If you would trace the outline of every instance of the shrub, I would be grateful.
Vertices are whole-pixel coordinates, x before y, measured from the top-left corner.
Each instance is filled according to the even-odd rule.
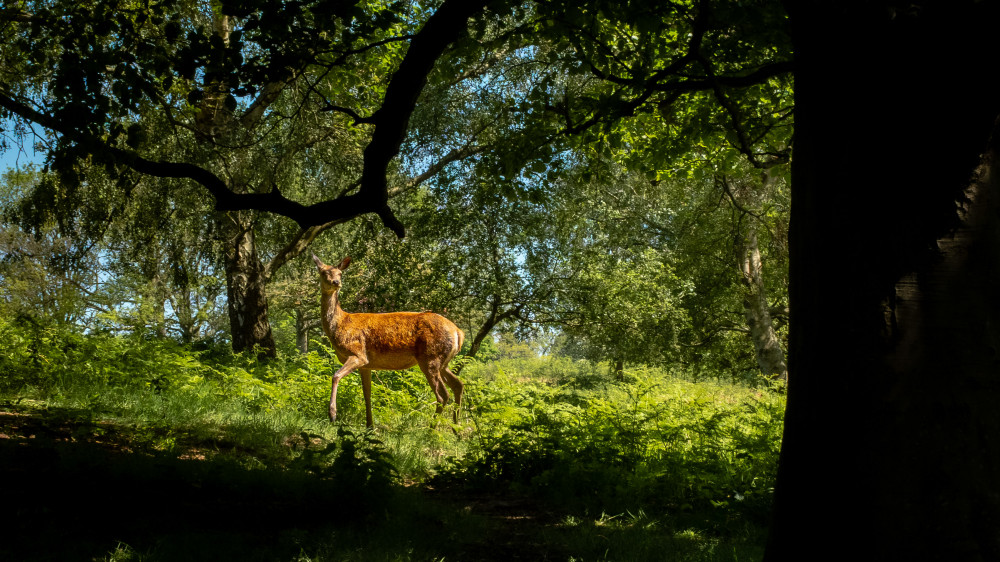
[[[597,388],[583,389],[573,383],[573,374],[543,378],[551,384],[542,384],[523,374],[496,368],[476,373],[484,378],[469,384],[475,430],[475,447],[464,457],[451,459],[440,479],[521,490],[574,508],[593,510],[633,510],[652,507],[677,512],[707,509],[763,514],[769,511],[783,415],[783,398],[775,393],[733,386],[685,382],[658,371],[633,371],[624,383],[605,380]]]

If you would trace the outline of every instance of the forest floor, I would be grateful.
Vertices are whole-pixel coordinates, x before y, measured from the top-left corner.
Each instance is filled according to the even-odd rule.
[[[255,470],[205,450],[200,443],[174,443],[169,454],[153,449],[139,429],[93,420],[89,412],[60,409],[34,410],[7,405],[0,410],[0,505],[4,505],[0,533],[0,560],[212,559],[253,560],[371,559],[500,560],[568,560],[566,546],[559,541],[561,518],[527,498],[417,485],[405,487],[410,500],[390,504],[415,513],[353,517],[352,512],[364,512],[363,506],[352,506],[328,481],[312,475],[266,469]]]

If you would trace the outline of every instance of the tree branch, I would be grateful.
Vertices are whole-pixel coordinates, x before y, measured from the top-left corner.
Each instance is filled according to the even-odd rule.
[[[19,8],[4,8],[0,10],[0,23],[14,22],[23,23],[32,21],[34,18],[34,14]]]
[[[385,45],[396,42],[408,41],[413,39],[415,35],[406,34],[404,35],[391,37],[368,44],[361,47],[344,51],[333,61],[324,65],[331,67],[343,64],[350,56],[363,53],[369,50]]]
[[[741,204],[733,192],[728,179],[725,175],[721,176],[716,176],[715,179],[716,184],[722,187],[725,193],[731,201],[732,205],[744,215],[749,215],[762,222],[763,218],[758,214],[748,209]]]
[[[287,85],[287,81],[268,82],[264,87],[258,96],[239,119],[239,124],[248,130],[252,130],[260,121],[264,112],[280,95],[282,91]]]
[[[265,265],[262,275],[265,280],[269,280],[274,273],[287,262],[302,254],[321,232],[345,221],[338,222],[331,222],[302,229]]]
[[[62,135],[89,153],[102,156],[141,173],[156,177],[190,179],[200,184],[214,197],[217,210],[255,210],[271,212],[291,218],[304,229],[344,221],[366,213],[376,213],[385,225],[402,238],[406,230],[388,205],[389,194],[386,175],[389,164],[397,155],[406,133],[418,98],[434,65],[447,47],[465,35],[469,18],[485,9],[488,0],[445,0],[429,18],[420,31],[410,38],[409,49],[389,82],[381,108],[371,119],[376,124],[371,140],[364,153],[364,167],[358,192],[309,205],[304,205],[286,198],[276,187],[267,193],[237,193],[230,189],[226,182],[214,173],[195,164],[150,160],[129,149],[121,148],[98,136],[78,129],[54,117],[42,113],[9,95],[6,87],[0,83],[0,107]],[[265,87],[259,98],[243,117],[251,124],[278,95],[284,84],[277,82]],[[12,19],[21,19],[21,12],[2,13]]]
[[[318,235],[330,228],[346,221],[345,219],[301,229],[265,266],[263,275],[265,279],[269,279],[284,264],[300,255],[308,248]],[[452,150],[440,160],[431,165],[427,170],[420,174],[411,178],[401,186],[395,188],[389,192],[389,198],[395,197],[414,188],[441,171],[447,164],[484,151],[486,147],[473,147],[467,146],[460,149]]]
[[[334,105],[325,100],[325,106],[319,110],[322,111],[333,111],[345,114],[352,118],[354,121],[354,125],[375,123],[375,115],[365,117],[357,113],[357,112],[350,108]]]
[[[699,61],[708,75],[716,99],[729,116],[732,129],[736,134],[738,145],[736,149],[745,156],[753,167],[763,169],[787,162],[789,155],[774,155],[770,160],[763,162],[758,158],[758,154],[753,149],[753,144],[743,123],[742,113],[737,105],[724,91],[722,81],[720,77],[715,76],[711,63],[704,56],[698,56]]]
[[[403,229],[388,208],[388,188],[386,175],[389,164],[397,155],[404,138],[418,98],[427,82],[429,73],[446,48],[466,34],[468,18],[484,10],[488,0],[445,0],[413,38],[405,56],[388,84],[382,106],[373,117],[375,125],[371,140],[364,152],[364,168],[358,195],[384,211],[378,212],[384,223],[402,237]]]
[[[115,163],[124,165],[140,173],[156,177],[190,179],[205,187],[216,201],[215,209],[219,211],[255,210],[272,212],[293,219],[303,228],[330,222],[344,221],[370,212],[378,214],[385,224],[401,236],[403,232],[403,227],[382,200],[369,194],[355,194],[321,202],[307,206],[284,197],[276,187],[267,193],[236,193],[229,188],[226,182],[210,171],[191,163],[148,160],[131,150],[112,146],[92,135],[75,130],[59,121],[9,97],[0,85],[0,106],[24,118],[71,138],[91,153],[103,154],[112,158]]]
[[[402,185],[394,188],[389,191],[389,197],[391,198],[413,189],[440,172],[444,167],[451,163],[485,151],[487,147],[479,146],[466,146],[459,149],[454,149],[450,151],[443,157],[430,166],[422,173],[411,178]]]

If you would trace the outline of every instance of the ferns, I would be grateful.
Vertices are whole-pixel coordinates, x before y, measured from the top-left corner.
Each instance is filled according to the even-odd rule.
[[[459,425],[450,425],[448,416],[435,416],[434,398],[420,371],[379,372],[372,383],[376,432],[363,434],[364,412],[359,376],[342,380],[340,424],[332,425],[325,419],[333,359],[322,351],[260,363],[253,357],[213,349],[196,351],[172,342],[96,334],[83,335],[33,324],[15,324],[0,318],[0,402],[38,404],[50,409],[86,413],[83,432],[118,432],[133,450],[180,458],[231,458],[246,468],[291,471],[351,484],[377,507],[389,501],[387,493],[401,482],[427,481],[436,488],[526,495],[568,515],[574,524],[559,527],[567,533],[587,534],[587,517],[597,526],[616,528],[623,550],[635,546],[628,534],[653,532],[671,544],[717,544],[720,536],[758,543],[768,520],[784,411],[784,395],[769,389],[689,380],[655,368],[630,370],[621,382],[613,380],[605,366],[562,358],[526,358],[485,362],[467,361],[462,372],[467,394]],[[372,510],[365,517],[385,517],[385,511]],[[659,552],[648,544],[643,551],[654,557]]]

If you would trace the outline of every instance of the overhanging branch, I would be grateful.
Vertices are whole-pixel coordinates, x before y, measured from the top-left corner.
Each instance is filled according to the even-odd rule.
[[[56,119],[40,112],[8,95],[0,87],[0,106],[19,116],[70,138],[91,152],[111,157],[115,163],[126,166],[140,173],[162,178],[190,179],[201,185],[214,197],[218,211],[241,210],[255,210],[272,212],[292,219],[303,228],[338,220],[345,220],[371,212],[378,214],[383,221],[398,234],[402,236],[403,228],[387,206],[377,200],[357,194],[341,197],[307,206],[284,197],[277,188],[265,193],[239,193],[232,191],[224,181],[212,172],[194,164],[182,162],[156,161],[145,158],[131,150],[110,145],[95,136],[75,130]]]
[[[389,83],[380,109],[372,116],[375,126],[371,140],[364,152],[364,166],[358,195],[382,207],[388,214],[379,213],[380,218],[399,235],[403,235],[402,229],[396,230],[386,220],[395,220],[388,208],[388,190],[386,173],[391,160],[397,156],[403,141],[418,98],[427,82],[429,73],[446,48],[467,33],[467,19],[484,10],[488,0],[446,0],[434,13],[411,41],[407,52]]]
[[[276,187],[265,193],[239,193],[231,190],[226,182],[213,172],[195,164],[147,159],[131,149],[115,146],[103,138],[80,130],[50,115],[45,114],[10,95],[8,89],[0,84],[0,107],[62,135],[90,153],[110,158],[113,162],[154,177],[190,179],[202,185],[215,199],[217,210],[257,210],[275,213],[292,219],[304,229],[333,222],[340,222],[367,213],[376,213],[386,226],[402,238],[405,229],[388,205],[389,196],[386,175],[389,164],[397,155],[409,126],[409,121],[429,74],[445,49],[466,34],[468,18],[484,10],[488,0],[445,0],[416,35],[411,37],[409,49],[389,82],[381,108],[370,118],[375,125],[371,140],[364,153],[364,166],[358,192],[306,206],[285,197]],[[283,84],[276,83],[266,88],[258,102],[244,116],[249,126],[259,120],[259,113],[275,99]],[[3,13],[8,19],[21,19],[20,13],[10,11]]]

